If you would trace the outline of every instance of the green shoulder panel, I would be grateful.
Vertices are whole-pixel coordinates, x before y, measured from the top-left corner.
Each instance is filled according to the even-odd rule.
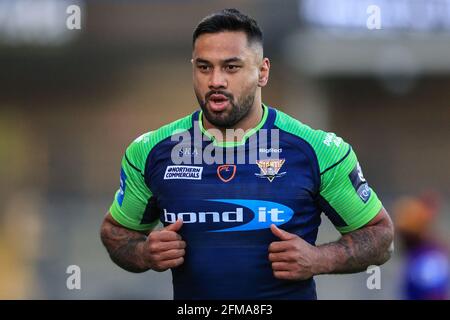
[[[277,117],[275,123],[277,127],[294,135],[308,142],[314,150],[316,155],[320,170],[320,182],[319,193],[322,198],[328,205],[322,208],[329,218],[330,216],[338,231],[345,233],[358,229],[373,219],[380,210],[382,205],[376,194],[368,185],[364,180],[352,182],[350,176],[352,174],[362,177],[362,172],[355,153],[349,144],[335,134],[313,129],[297,120],[277,110]]]
[[[314,150],[317,157],[321,174],[344,158],[349,151],[350,146],[341,138],[332,133],[327,132],[320,130],[316,130],[302,123],[298,120],[280,111],[277,111],[277,116],[274,124],[282,130],[297,136],[308,142]]]
[[[132,142],[128,147],[122,160],[120,183],[120,189],[116,192],[113,203],[110,208],[110,212],[112,216],[117,222],[126,227],[135,230],[151,230],[159,221],[154,221],[148,224],[142,223],[144,214],[148,203],[152,196],[152,192],[146,184],[144,175],[147,158],[151,150],[160,142],[177,132],[181,132],[189,129],[192,124],[192,114],[153,131],[143,134]]]
[[[125,155],[129,161],[143,173],[144,173],[145,165],[148,155],[154,146],[174,134],[182,132],[190,129],[192,125],[192,114],[163,126],[156,130],[148,132],[140,136],[131,143],[127,149]]]

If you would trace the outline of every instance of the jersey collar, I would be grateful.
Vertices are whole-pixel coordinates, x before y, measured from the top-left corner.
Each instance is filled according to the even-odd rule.
[[[261,120],[257,126],[247,131],[243,137],[241,141],[235,142],[230,141],[220,142],[215,140],[214,136],[209,133],[204,127],[202,121],[202,116],[203,112],[201,110],[198,114],[198,124],[200,129],[202,133],[206,136],[212,141],[213,141],[213,145],[220,147],[233,147],[240,146],[245,144],[248,138],[257,132],[263,127],[267,120],[269,111],[267,106],[262,102],[263,111],[263,115]]]

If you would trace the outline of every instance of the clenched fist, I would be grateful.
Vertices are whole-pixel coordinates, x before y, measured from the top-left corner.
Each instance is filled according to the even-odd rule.
[[[311,245],[297,235],[289,233],[280,229],[274,225],[271,225],[271,230],[274,235],[278,237],[281,241],[275,241],[271,243],[268,250],[269,252],[269,259],[271,263],[274,276],[279,279],[290,280],[305,280],[313,277],[316,273],[316,266],[319,256],[319,251],[316,247]]]
[[[151,232],[144,243],[142,249],[142,257],[149,268],[156,271],[161,272],[170,268],[174,268],[180,265],[184,262],[184,258],[186,245],[185,241],[182,240],[181,236],[177,233],[180,229],[182,227],[183,221],[179,219],[174,223],[160,230]]]

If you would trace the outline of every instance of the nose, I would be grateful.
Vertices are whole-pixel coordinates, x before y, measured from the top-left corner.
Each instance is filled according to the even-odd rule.
[[[225,89],[227,86],[227,81],[224,73],[219,69],[214,69],[214,70],[211,74],[209,81],[209,88],[212,89]]]

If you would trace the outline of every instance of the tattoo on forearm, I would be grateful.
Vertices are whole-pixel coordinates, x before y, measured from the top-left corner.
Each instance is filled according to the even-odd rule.
[[[324,249],[328,251],[330,256],[335,258],[329,273],[349,273],[358,272],[366,270],[369,265],[380,265],[389,260],[391,254],[390,249],[392,241],[392,231],[384,226],[373,225],[350,233],[342,236],[338,241],[324,245]]]
[[[140,256],[137,252],[137,246],[146,240],[146,236],[138,232],[119,227],[112,224],[106,224],[102,227],[101,234],[101,239],[111,258],[115,263],[124,269],[131,272],[142,272],[148,270],[148,268],[145,264]]]

